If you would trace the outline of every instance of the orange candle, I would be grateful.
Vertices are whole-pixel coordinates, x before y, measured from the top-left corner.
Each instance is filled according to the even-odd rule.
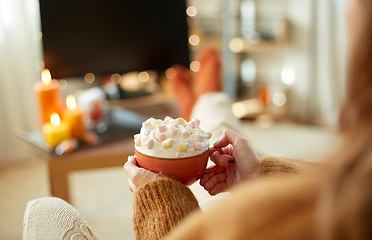
[[[61,121],[59,116],[57,113],[53,113],[50,118],[50,122],[44,123],[42,126],[42,132],[45,142],[47,143],[53,148],[57,147],[61,142],[71,137],[71,132],[69,124],[65,121]]]
[[[83,111],[79,108],[76,105],[76,101],[73,95],[68,95],[66,99],[66,104],[67,108],[64,110],[63,115],[63,119],[67,122],[68,122],[71,127],[71,135],[78,140],[83,140],[86,131],[83,120]]]
[[[60,90],[58,87],[58,80],[51,80],[51,75],[48,69],[43,69],[41,76],[41,82],[37,82],[34,86],[34,90],[36,94],[37,102],[40,114],[40,118],[41,124],[48,122],[52,113],[56,112],[60,114],[63,106]]]

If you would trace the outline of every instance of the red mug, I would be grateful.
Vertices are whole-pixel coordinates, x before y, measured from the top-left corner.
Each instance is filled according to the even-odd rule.
[[[173,158],[171,159],[152,157],[145,155],[135,150],[135,156],[138,166],[156,173],[175,179],[179,181],[185,185],[190,185],[200,179],[203,175],[203,174],[219,170],[219,168],[224,168],[224,166],[215,168],[206,169],[209,157],[216,151],[220,152],[222,154],[226,153],[220,148],[212,147],[204,152],[203,154],[191,157],[181,158]]]

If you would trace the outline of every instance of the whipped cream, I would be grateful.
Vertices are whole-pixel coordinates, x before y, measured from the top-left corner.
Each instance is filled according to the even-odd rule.
[[[151,118],[142,123],[142,127],[139,134],[134,135],[135,148],[139,152],[145,155],[154,157],[171,159],[193,157],[204,153],[209,147],[209,139],[211,138],[212,134],[203,130],[199,127],[200,121],[195,118],[188,122],[182,118],[174,119],[166,116],[164,120]]]

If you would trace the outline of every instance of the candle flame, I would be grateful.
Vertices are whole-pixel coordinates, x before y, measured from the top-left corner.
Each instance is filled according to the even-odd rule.
[[[49,70],[47,69],[43,69],[41,75],[41,79],[44,84],[49,84],[51,81],[51,74]]]
[[[74,96],[72,95],[68,95],[66,99],[66,104],[68,109],[72,110],[76,108],[76,101]]]
[[[60,123],[60,118],[58,114],[57,113],[53,113],[51,116],[51,124],[54,126],[58,126]]]

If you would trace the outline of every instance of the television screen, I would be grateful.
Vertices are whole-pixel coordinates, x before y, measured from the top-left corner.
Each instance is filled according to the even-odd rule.
[[[116,73],[122,74],[127,72],[149,70],[163,71],[176,63],[188,66],[189,60],[188,38],[187,33],[186,0],[86,0],[40,0],[40,7],[45,67],[51,71],[53,78],[83,77],[87,73],[92,73],[99,76]]]

